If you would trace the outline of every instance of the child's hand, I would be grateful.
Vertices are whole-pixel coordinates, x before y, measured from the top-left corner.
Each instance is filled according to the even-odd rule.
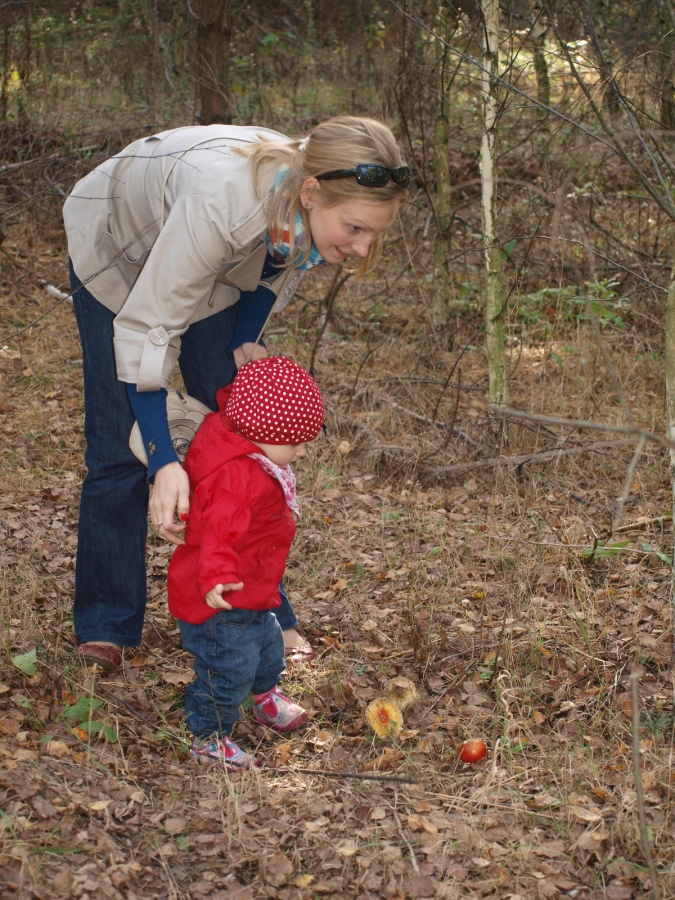
[[[238,583],[226,584],[218,584],[205,595],[205,601],[209,608],[231,610],[232,606],[222,599],[222,594],[227,591],[237,591],[242,590],[244,586],[243,582]]]

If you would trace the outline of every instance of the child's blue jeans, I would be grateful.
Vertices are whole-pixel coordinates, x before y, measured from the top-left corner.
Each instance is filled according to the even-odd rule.
[[[198,738],[229,735],[238,716],[239,707],[250,692],[261,695],[276,686],[285,669],[283,633],[277,619],[270,610],[231,609],[219,611],[199,625],[179,621],[184,648],[195,655],[194,667],[197,679],[185,689],[186,726]]]

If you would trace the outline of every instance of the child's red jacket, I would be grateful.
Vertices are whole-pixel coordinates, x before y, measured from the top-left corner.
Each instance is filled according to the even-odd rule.
[[[191,493],[189,517],[185,534],[185,545],[176,547],[168,569],[168,599],[170,613],[180,620],[198,625],[217,612],[205,603],[204,597],[215,585],[244,582],[243,590],[226,592],[222,598],[234,607],[257,610],[275,608],[281,603],[278,586],[282,578],[291,544],[295,534],[295,524],[280,484],[247,454],[261,452],[259,448],[235,432],[231,420],[221,411],[230,391],[226,388],[218,392],[219,411],[206,417],[194,438],[186,457],[184,467],[190,479]]]

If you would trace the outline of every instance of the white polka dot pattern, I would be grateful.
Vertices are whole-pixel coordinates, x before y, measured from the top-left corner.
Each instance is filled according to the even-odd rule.
[[[241,435],[252,440],[273,445],[294,445],[316,439],[324,420],[324,408],[320,392],[312,376],[296,363],[285,357],[267,357],[245,364],[238,373],[233,383],[229,400],[223,412],[232,419]]]

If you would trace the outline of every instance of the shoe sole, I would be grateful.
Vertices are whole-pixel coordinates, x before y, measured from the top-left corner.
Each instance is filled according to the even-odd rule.
[[[243,766],[236,766],[225,763],[225,764],[220,760],[212,757],[199,755],[190,750],[190,757],[204,767],[210,767],[215,765],[219,766],[229,773],[242,772],[252,768],[260,766],[260,761],[256,759],[251,763]]]
[[[280,733],[286,733],[297,729],[305,725],[309,717],[308,711],[304,711],[289,723],[285,725],[280,725],[275,722],[271,722],[266,720],[257,718],[254,712],[253,717],[255,721]]]

